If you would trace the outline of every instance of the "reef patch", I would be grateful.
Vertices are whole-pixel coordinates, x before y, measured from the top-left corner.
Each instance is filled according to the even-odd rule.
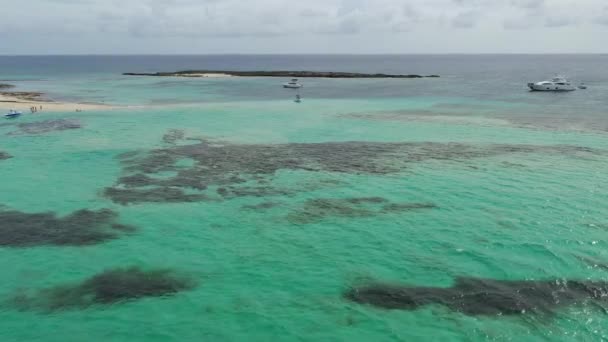
[[[185,133],[183,130],[175,129],[170,129],[163,137],[163,142],[167,144],[174,145],[179,141],[185,139]]]
[[[268,210],[276,207],[280,205],[279,203],[266,201],[268,202],[263,202],[253,205],[246,205],[242,206],[242,208],[247,210],[262,211]]]
[[[96,211],[84,209],[76,211],[69,215],[61,218],[52,213],[27,213],[11,210],[0,210],[0,247],[27,247],[51,245],[60,246],[80,246],[97,244],[118,238],[123,234],[135,231],[135,227],[118,223],[118,214],[111,210],[105,209]]]
[[[64,119],[59,119],[55,120],[50,120],[27,123],[21,123],[17,125],[18,130],[14,131],[8,133],[8,135],[36,135],[43,134],[55,131],[59,131],[77,129],[82,128],[82,124],[78,120]]]
[[[535,314],[552,314],[557,308],[575,305],[583,305],[589,302],[598,303],[608,301],[608,282],[567,280],[527,281],[507,281],[473,278],[457,278],[454,284],[449,288],[383,285],[381,284],[352,288],[343,295],[348,300],[361,304],[371,305],[379,308],[397,310],[415,310],[430,305],[441,305],[453,311],[472,316],[489,316]]]
[[[184,203],[204,201],[210,200],[205,194],[186,194],[182,189],[167,187],[158,187],[160,188],[144,189],[128,189],[106,188],[103,193],[106,197],[110,198],[115,202],[123,205],[143,203]]]
[[[110,270],[100,273],[78,284],[56,286],[31,293],[21,293],[13,297],[9,302],[16,309],[26,311],[33,311],[52,312],[66,310],[85,309],[96,306],[104,306],[123,303],[149,297],[165,297],[172,296],[180,292],[190,290],[196,287],[196,282],[189,278],[166,269],[148,270],[143,270],[137,267],[129,267]]]
[[[383,175],[401,172],[415,163],[434,160],[441,161],[461,162],[472,159],[498,156],[506,154],[524,154],[537,153],[587,157],[605,155],[606,151],[567,145],[511,145],[501,144],[477,145],[458,143],[426,143],[347,142],[266,144],[241,144],[219,143],[201,139],[192,144],[180,145],[175,142],[185,139],[180,131],[169,131],[162,140],[169,146],[144,152],[125,153],[119,157],[123,166],[123,175],[113,186],[106,189],[104,194],[116,203],[162,202],[164,197],[157,194],[170,188],[174,195],[168,197],[167,202],[205,200],[210,198],[223,199],[238,197],[259,197],[291,195],[295,190],[278,188],[272,185],[272,179],[280,170],[375,175]],[[205,196],[189,195],[181,197],[180,192],[187,193],[208,191]]]
[[[0,161],[5,160],[11,158],[13,157],[9,154],[5,152],[1,151],[0,152]]]
[[[288,214],[287,218],[291,223],[300,224],[307,224],[317,222],[329,217],[350,217],[354,218],[361,217],[369,217],[392,212],[404,212],[418,210],[433,209],[438,207],[432,203],[393,203],[384,198],[376,197],[364,197],[362,198],[330,199],[311,199],[306,201],[302,207]]]

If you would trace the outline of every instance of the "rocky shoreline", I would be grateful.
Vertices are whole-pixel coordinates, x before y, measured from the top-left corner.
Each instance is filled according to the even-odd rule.
[[[359,73],[343,72],[325,72],[303,71],[228,71],[206,70],[185,70],[187,71],[167,72],[145,73],[130,73],[132,72],[122,73],[126,76],[144,76],[167,77],[209,77],[205,75],[223,75],[227,77],[235,76],[240,77],[275,77],[298,78],[437,78],[441,76],[437,75],[418,75],[412,74],[408,75],[376,73],[374,74]]]
[[[4,92],[0,91],[0,96],[4,96],[16,99],[16,100],[5,100],[0,100],[0,102],[18,102],[17,100],[36,102],[51,102],[50,100],[43,98],[44,93],[38,92]]]
[[[50,102],[50,100],[44,98],[44,93],[40,92],[34,92],[30,91],[26,92],[18,91],[14,91],[8,90],[16,87],[11,84],[0,83],[0,102],[16,102],[20,101],[43,102]],[[5,99],[2,97],[7,97],[10,99]]]

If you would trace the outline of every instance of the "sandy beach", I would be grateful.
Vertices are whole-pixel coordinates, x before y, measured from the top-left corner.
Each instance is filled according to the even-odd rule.
[[[221,78],[236,77],[236,76],[228,74],[222,73],[189,73],[191,74],[175,75],[177,77],[185,77],[204,78]]]
[[[0,96],[0,109],[2,112],[14,109],[26,113],[30,112],[30,107],[37,107],[39,111],[42,105],[42,111],[75,111],[79,110],[83,111],[92,110],[108,110],[116,108],[115,106],[99,104],[89,104],[65,102],[60,102],[37,100],[30,99],[8,93],[2,93]]]

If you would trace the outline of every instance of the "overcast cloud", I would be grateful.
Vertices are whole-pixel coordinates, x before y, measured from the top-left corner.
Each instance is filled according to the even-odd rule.
[[[427,53],[532,52],[608,52],[606,37],[608,33],[608,0],[306,0],[302,1],[288,0],[22,0],[3,2],[0,26],[0,54],[89,53],[318,53]]]

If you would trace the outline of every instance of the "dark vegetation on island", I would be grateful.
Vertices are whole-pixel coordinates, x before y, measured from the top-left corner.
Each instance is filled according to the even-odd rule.
[[[239,197],[262,197],[294,194],[294,189],[285,189],[272,184],[272,177],[281,170],[372,175],[394,174],[407,169],[411,164],[435,160],[461,162],[472,159],[514,154],[533,154],[537,153],[586,158],[606,155],[607,151],[568,145],[530,145],[443,143],[421,142],[361,142],[357,141],[316,143],[258,144],[243,145],[188,138],[179,130],[172,130],[163,137],[166,146],[148,151],[136,151],[123,154],[120,158],[123,168],[123,174],[114,185],[105,189],[103,194],[115,202],[123,205],[150,202],[183,202],[214,201]],[[364,210],[380,211],[388,209],[377,208]],[[403,210],[413,210],[404,206]]]
[[[55,131],[60,131],[67,130],[78,129],[82,127],[82,125],[79,121],[70,119],[59,119],[55,120],[51,120],[41,121],[26,123],[20,123],[15,126],[19,129],[8,133],[8,135],[34,135],[43,134]]]
[[[104,209],[96,211],[84,209],[76,211],[64,217],[59,217],[54,213],[27,213],[11,210],[0,210],[0,246],[7,247],[29,247],[50,245],[63,246],[82,246],[98,244],[117,238],[124,234],[136,231],[135,227],[118,223],[118,214],[112,210]]]
[[[490,316],[536,314],[553,314],[557,308],[577,305],[582,306],[586,304],[601,308],[600,303],[608,303],[608,282],[565,280],[531,281],[509,281],[473,278],[458,278],[453,286],[447,288],[385,285],[380,284],[358,287],[349,290],[343,295],[346,299],[361,304],[371,305],[379,308],[395,310],[416,310],[429,305],[441,305],[453,311],[472,316]]]
[[[0,90],[10,89],[15,87],[14,85],[10,84],[0,83]]]
[[[173,271],[165,269],[143,270],[137,267],[109,270],[96,275],[78,284],[62,285],[45,289],[31,293],[21,293],[14,296],[7,303],[18,310],[29,311],[52,312],[56,311],[85,309],[96,306],[104,306],[136,300],[148,297],[165,297],[174,295],[180,292],[190,290],[196,287],[196,281],[186,276],[177,274]]]
[[[436,78],[441,76],[435,75],[431,75],[425,76],[412,74],[408,75],[393,74],[373,73],[332,72],[312,71],[230,71],[208,70],[184,70],[186,71],[168,72],[144,73],[123,73],[123,75],[130,76],[143,76],[176,77],[203,77],[204,74],[223,74],[231,76],[248,77],[276,77],[299,78]]]

